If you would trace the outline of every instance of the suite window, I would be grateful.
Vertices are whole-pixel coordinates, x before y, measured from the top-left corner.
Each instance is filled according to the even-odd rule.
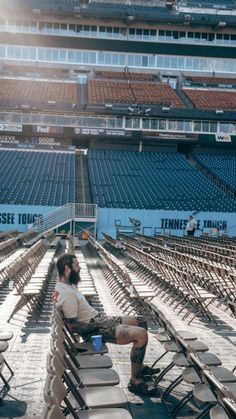
[[[215,40],[215,34],[213,33],[209,33],[208,36],[208,40],[211,42]]]
[[[132,128],[132,118],[126,117],[125,120],[125,128]]]
[[[75,24],[69,24],[69,31],[75,32]]]
[[[63,23],[61,25],[61,30],[63,31],[67,31],[67,24]]]
[[[188,32],[188,38],[193,39],[194,37],[194,33],[192,32]]]
[[[158,119],[156,119],[152,118],[151,121],[151,125],[150,129],[155,130],[159,129],[158,128]]]
[[[78,33],[82,31],[83,30],[83,26],[81,25],[76,25],[76,32]]]
[[[229,133],[230,131],[230,129],[229,124],[225,123],[219,123],[219,132],[222,133]]]
[[[142,66],[144,67],[148,67],[148,57],[146,56],[142,56]]]
[[[54,31],[59,32],[60,30],[60,24],[58,23],[54,23],[53,28],[54,26]]]
[[[215,133],[217,132],[217,123],[215,122],[210,122],[210,132]]]
[[[142,29],[136,29],[136,33],[137,37],[140,37],[138,38],[142,37]]]
[[[162,130],[166,130],[167,126],[167,121],[165,120],[159,120],[159,129]]]
[[[194,121],[194,132],[201,132],[201,121]]]
[[[203,120],[202,125],[202,131],[205,132],[209,132],[210,130],[210,122],[204,122]]]
[[[4,46],[0,46],[0,57],[3,57],[1,58],[5,57],[5,47]]]
[[[142,129],[147,130],[149,129],[149,119],[145,119],[145,117],[142,121]]]

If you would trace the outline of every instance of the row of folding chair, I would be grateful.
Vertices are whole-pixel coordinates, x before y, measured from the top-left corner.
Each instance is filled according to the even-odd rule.
[[[79,289],[86,298],[89,299],[97,295],[97,293],[92,276],[90,274],[86,263],[85,258],[81,250],[77,250],[74,252],[79,262],[80,268],[80,278],[81,280],[79,285]]]
[[[0,387],[0,400],[2,400],[6,395],[10,389],[10,381],[14,374],[14,372],[4,356],[4,353],[8,351],[6,350],[10,347],[8,342],[13,338],[13,332],[4,330],[0,330],[0,377],[2,384]]]
[[[177,266],[181,270],[186,272],[189,274],[190,286],[195,288],[196,294],[206,295],[206,290],[210,294],[214,294],[217,298],[218,302],[216,306],[220,307],[224,302],[224,309],[227,310],[229,303],[235,300],[236,282],[236,273],[232,267],[224,267],[220,264],[207,261],[206,259],[178,252],[165,246],[149,243],[149,238],[147,242],[159,253],[155,253],[155,257],[163,263],[165,262]],[[123,237],[126,247],[131,246],[131,243],[135,243],[140,249],[140,243],[130,238]]]
[[[125,245],[130,257],[131,257],[148,270],[153,276],[153,280],[156,281],[157,286],[156,291],[158,291],[158,296],[166,301],[172,299],[172,304],[177,301],[176,309],[180,306],[178,314],[182,314],[183,310],[185,310],[182,318],[186,319],[192,315],[188,323],[190,324],[196,316],[200,315],[205,317],[209,320],[215,320],[208,307],[212,303],[216,297],[214,295],[207,292],[199,287],[196,287],[192,281],[190,275],[177,267],[157,257],[144,252],[136,247],[126,243]]]
[[[14,274],[15,268],[25,252],[25,249],[18,249],[12,254],[0,262],[0,287],[5,285],[8,281],[14,277]]]
[[[52,323],[50,349],[47,359],[47,376],[44,391],[44,396],[46,404],[41,419],[62,419],[68,416],[83,419],[104,419],[113,417],[116,419],[132,419],[130,412],[124,408],[127,407],[127,399],[122,389],[116,386],[119,382],[119,376],[112,368],[112,361],[107,355],[103,355],[108,351],[105,344],[100,353],[94,354],[91,343],[84,342],[80,342],[77,336],[72,334],[68,328],[59,309],[55,307],[52,319]],[[81,351],[86,348],[88,351]]]
[[[215,409],[211,414],[213,419],[220,419],[216,415],[218,411],[223,411],[222,419],[232,418],[232,415],[227,415],[228,410],[224,408],[223,398],[225,397],[231,400],[231,404],[235,407],[236,395],[236,377],[234,373],[223,367],[220,359],[214,354],[209,352],[207,347],[204,343],[197,340],[197,337],[187,330],[180,330],[167,320],[162,312],[155,306],[151,304],[152,309],[157,319],[158,323],[162,325],[164,331],[157,335],[158,340],[164,344],[165,351],[163,355],[156,360],[154,364],[160,360],[167,352],[173,352],[174,354],[171,362],[157,377],[153,383],[158,386],[160,382],[173,367],[177,367],[181,368],[181,372],[177,377],[165,390],[162,395],[162,400],[165,404],[171,392],[182,382],[193,387],[183,396],[169,413],[170,418],[176,418],[184,406],[192,400],[197,404],[198,412],[196,417],[199,419],[206,416],[215,404]],[[223,397],[219,392],[219,387],[223,392]],[[211,381],[204,376],[211,377]],[[209,380],[212,382],[209,386]],[[212,390],[211,384],[214,388]]]
[[[198,286],[202,287],[217,296],[218,303],[217,306],[220,307],[223,303],[227,303],[235,300],[236,284],[236,274],[235,270],[231,264],[227,266],[221,263],[206,259],[200,256],[193,256],[188,254],[186,248],[186,253],[182,253],[163,247],[162,251],[165,256],[162,256],[166,259],[180,267],[190,274],[194,282],[196,282]],[[227,304],[224,309],[227,310]],[[159,247],[159,253],[160,251],[160,245]]]
[[[17,248],[17,238],[15,237],[13,238],[9,238],[9,239],[4,241],[0,243],[0,262],[3,260],[7,257],[11,255]]]
[[[144,282],[142,278],[127,268],[127,266],[104,248],[100,243],[96,243],[96,249],[98,250],[101,257],[105,262],[108,267],[108,269],[103,265],[104,276],[110,288],[111,294],[113,295],[116,302],[122,310],[129,314],[138,307],[138,309],[145,308],[146,301],[153,299],[156,295],[156,292]]]
[[[28,282],[25,284],[20,292],[20,298],[9,317],[8,323],[14,315],[23,308],[26,307],[28,308],[30,314],[34,314],[38,316],[42,308],[44,300],[46,296],[48,284],[52,274],[53,269],[55,264],[54,260],[55,250],[53,249],[48,249],[38,264],[33,273],[31,270],[31,274]],[[33,258],[35,263],[35,255],[33,254]]]

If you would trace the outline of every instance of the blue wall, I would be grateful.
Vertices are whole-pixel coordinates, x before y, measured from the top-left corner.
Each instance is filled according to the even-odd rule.
[[[103,239],[102,231],[115,238],[116,236],[116,225],[130,227],[129,217],[137,219],[141,222],[140,234],[151,235],[160,232],[164,232],[182,236],[185,231],[185,227],[188,217],[191,212],[150,210],[98,208],[97,235],[97,239]],[[0,231],[6,231],[16,229],[23,232],[28,230],[28,225],[33,223],[36,217],[53,211],[57,207],[28,206],[0,205]],[[229,236],[236,235],[236,213],[216,213],[202,212],[196,214],[195,217],[198,222],[198,229],[196,235],[198,235],[203,231],[207,232],[211,227],[216,227],[220,230],[226,230]]]
[[[127,209],[98,208],[97,236],[98,239],[103,239],[102,232],[106,233],[114,238],[116,237],[116,224],[120,224],[122,226],[131,226],[128,217],[138,219],[141,223],[140,234],[153,235],[156,233],[165,231],[175,235],[183,236],[188,217],[191,213],[191,211],[187,212],[177,211],[171,211]],[[198,227],[196,235],[200,235],[202,231],[209,232],[210,228],[216,227],[220,230],[226,230],[228,235],[231,236],[236,235],[236,213],[220,213],[200,212],[194,216],[198,223]]]
[[[40,216],[48,213],[54,210],[57,207],[37,206],[15,205],[0,205],[0,231],[7,231],[16,229],[21,232],[24,232],[28,230],[28,225],[34,223],[35,219]]]

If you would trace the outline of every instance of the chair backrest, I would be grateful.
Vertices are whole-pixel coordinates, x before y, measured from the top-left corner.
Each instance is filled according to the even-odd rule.
[[[60,407],[56,405],[54,405],[46,404],[43,410],[42,415],[40,419],[66,419],[66,417],[60,409]]]
[[[46,403],[58,405],[60,406],[66,395],[67,391],[66,387],[65,387],[60,378],[58,375],[54,375],[48,374],[46,380],[44,388],[44,398],[46,402]]]
[[[60,376],[64,373],[65,367],[65,365],[63,359],[55,354],[48,353],[50,354],[47,355],[46,368],[48,373],[54,375],[56,374]]]

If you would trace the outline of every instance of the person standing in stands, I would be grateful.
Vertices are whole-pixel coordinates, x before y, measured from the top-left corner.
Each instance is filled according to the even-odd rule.
[[[67,253],[61,255],[57,261],[57,267],[59,275],[59,280],[56,285],[55,290],[52,296],[53,303],[63,311],[64,318],[72,333],[77,333],[82,336],[83,340],[88,341],[94,335],[102,335],[103,341],[120,345],[124,345],[132,343],[130,358],[131,364],[131,376],[128,388],[132,393],[143,395],[151,395],[156,394],[156,389],[151,388],[144,379],[160,372],[159,368],[152,368],[143,364],[148,341],[147,322],[144,316],[102,316],[88,303],[83,294],[79,291],[78,286],[80,279],[79,271],[80,267],[76,255]]]
[[[196,228],[197,228],[197,222],[193,217],[191,214],[188,219],[188,221],[186,227],[186,231],[188,236],[194,236]]]

